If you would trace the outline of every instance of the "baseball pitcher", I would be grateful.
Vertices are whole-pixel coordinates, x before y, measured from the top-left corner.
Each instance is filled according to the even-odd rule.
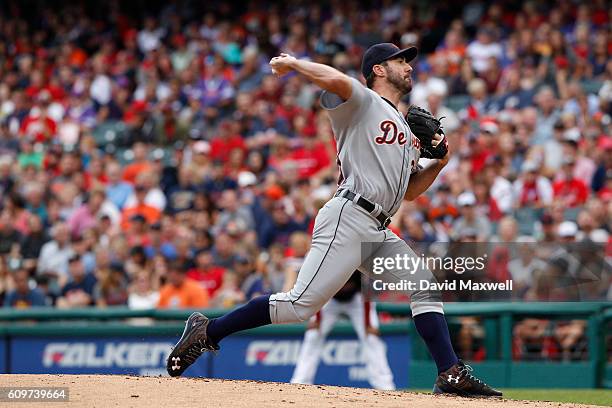
[[[180,376],[203,352],[219,350],[219,343],[225,337],[235,332],[274,323],[302,322],[314,315],[344,285],[355,270],[371,274],[372,259],[400,256],[417,257],[412,249],[387,227],[391,216],[399,209],[402,199],[413,200],[428,189],[449,160],[446,138],[437,121],[420,109],[410,109],[406,117],[396,108],[400,99],[412,90],[411,62],[418,55],[415,47],[400,49],[389,42],[371,46],[365,53],[362,62],[362,73],[366,80],[367,86],[329,66],[295,58],[285,53],[273,58],[269,65],[278,77],[294,71],[323,89],[320,102],[328,113],[337,143],[340,178],[337,193],[319,212],[315,221],[311,248],[300,270],[294,287],[287,292],[261,296],[217,319],[209,319],[200,313],[194,313],[188,318],[183,334],[168,358],[167,369],[171,376]],[[411,310],[417,331],[424,340],[437,366],[438,376],[434,384],[433,392],[469,396],[499,397],[503,395],[472,375],[472,368],[458,359],[452,347],[439,293],[414,291],[411,295]],[[397,282],[418,278],[434,280],[431,272],[425,269],[414,271],[393,269],[384,277]],[[434,159],[423,169],[416,165],[420,156]]]

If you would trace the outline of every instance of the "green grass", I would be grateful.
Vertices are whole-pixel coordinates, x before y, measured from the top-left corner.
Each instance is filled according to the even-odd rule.
[[[520,400],[529,400],[548,401],[572,403],[590,404],[595,405],[612,406],[612,390],[596,389],[503,389],[505,398]]]
[[[511,389],[502,389],[505,398],[515,400],[551,401],[553,402],[574,403],[595,405],[608,406],[612,406],[612,390],[600,389],[519,389],[513,388]],[[413,392],[417,392],[430,393],[430,390],[416,389],[406,389],[406,391]]]

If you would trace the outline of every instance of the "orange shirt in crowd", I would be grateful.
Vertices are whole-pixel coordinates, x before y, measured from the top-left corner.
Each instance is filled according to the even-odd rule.
[[[207,291],[200,286],[197,282],[189,278],[185,278],[185,279],[181,286],[177,287],[169,283],[164,285],[161,289],[158,307],[163,308],[204,308],[209,306],[209,297]]]
[[[135,206],[124,209],[122,213],[122,217],[121,226],[123,230],[128,230],[130,225],[131,217],[139,214],[143,216],[149,225],[153,224],[159,221],[161,217],[161,212],[156,208],[143,203]]]
[[[136,162],[128,165],[124,168],[123,175],[123,180],[132,184],[135,184],[136,178],[139,174],[150,171],[152,168],[151,164],[146,162]]]

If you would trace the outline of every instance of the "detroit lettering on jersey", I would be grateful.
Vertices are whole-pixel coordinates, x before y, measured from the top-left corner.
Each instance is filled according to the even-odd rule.
[[[380,129],[383,133],[379,136],[375,138],[376,143],[381,144],[392,144],[396,142],[403,146],[407,142],[407,138],[404,132],[398,131],[398,127],[395,122],[388,120],[384,120],[380,125]],[[411,140],[412,145],[418,150],[420,150],[420,140],[416,136],[412,135]]]
[[[355,79],[352,79],[352,94],[348,100],[344,101],[337,95],[325,90],[321,96],[321,105],[328,112],[338,149],[338,162],[341,173],[339,188],[345,188],[360,194],[369,200],[379,204],[392,215],[398,210],[406,191],[411,173],[416,170],[420,154],[419,140],[412,133],[402,114],[390,103]]]

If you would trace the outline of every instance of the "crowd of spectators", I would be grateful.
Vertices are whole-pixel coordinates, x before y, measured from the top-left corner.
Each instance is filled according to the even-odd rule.
[[[173,1],[162,4],[110,1],[99,5],[9,1],[0,4],[0,297],[6,307],[52,304],[58,307],[128,305],[134,308],[232,306],[258,294],[282,290],[306,253],[316,211],[335,191],[337,176],[335,145],[328,119],[318,104],[318,89],[296,74],[280,79],[270,74],[268,59],[282,52],[328,64],[358,78],[362,52],[371,44],[386,41],[420,47],[419,58],[413,62],[415,86],[400,108],[414,102],[442,118],[454,157],[429,192],[402,207],[390,227],[409,242],[462,241],[594,241],[609,251],[612,208],[612,137],[610,133],[612,78],[610,25],[612,14],[605,0],[586,3],[563,1],[471,1],[466,4],[380,1],[367,7],[350,2],[276,4],[264,1],[217,5],[213,11],[190,1]],[[525,276],[523,267],[515,265],[507,271],[524,285],[522,293],[537,298],[537,275]],[[597,296],[612,297],[609,279],[598,286]]]

